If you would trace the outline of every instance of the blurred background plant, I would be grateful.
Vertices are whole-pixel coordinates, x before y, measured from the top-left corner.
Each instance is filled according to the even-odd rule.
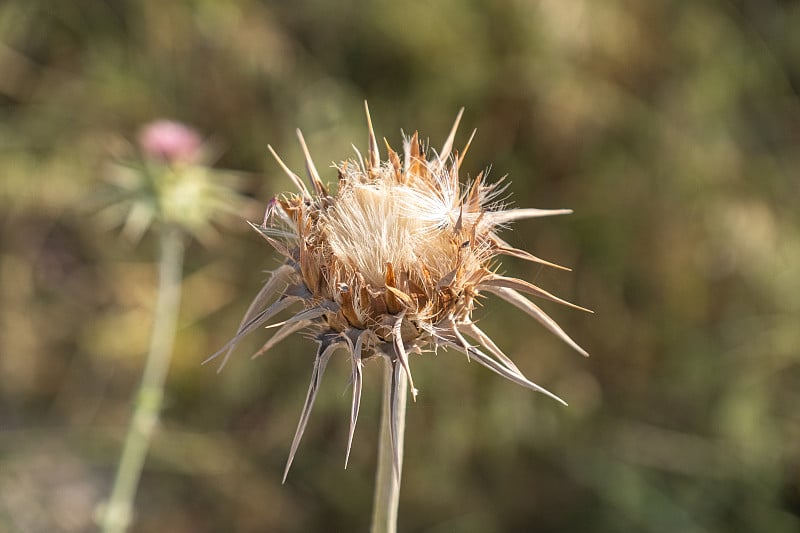
[[[339,161],[365,142],[361,103],[369,98],[378,135],[397,141],[401,129],[444,138],[456,109],[466,106],[465,124],[479,128],[463,172],[474,175],[491,163],[494,177],[509,173],[517,206],[572,207],[576,213],[555,222],[523,222],[507,237],[518,246],[575,269],[566,275],[507,260],[506,270],[597,311],[590,320],[551,306],[546,309],[593,354],[587,362],[503,305],[484,310],[481,328],[493,335],[526,374],[571,402],[568,409],[508,384],[449,352],[412,361],[419,399],[408,410],[400,531],[675,531],[704,532],[797,531],[800,526],[800,264],[800,38],[800,6],[796,2],[702,1],[535,1],[396,3],[209,1],[8,1],[0,5],[0,531],[86,531],[109,491],[147,347],[156,288],[156,237],[145,232],[135,248],[86,212],[108,175],[107,162],[154,117],[174,116],[211,135],[221,147],[215,166],[262,174],[240,182],[247,196],[263,201],[292,186],[264,152],[270,142],[293,169],[303,165],[293,128],[301,126],[318,161]],[[228,339],[251,296],[278,261],[242,223],[220,230],[215,245],[187,243],[183,300],[162,421],[141,481],[132,531],[256,531],[365,530],[369,524],[380,387],[365,387],[359,430],[347,472],[340,461],[346,441],[348,365],[332,364],[291,478],[281,487],[281,473],[308,379],[310,341],[289,339],[265,359],[250,362],[246,345],[220,375],[198,363]],[[367,365],[367,383],[379,383],[379,366]],[[246,206],[239,215],[258,221],[259,211]]]
[[[224,174],[207,166],[208,151],[197,131],[181,123],[162,119],[146,124],[139,136],[140,158],[122,159],[109,170],[111,182],[116,186],[105,195],[107,204],[100,213],[111,222],[122,224],[122,232],[137,242],[151,225],[159,240],[158,267],[158,284],[148,348],[140,385],[133,402],[133,410],[108,500],[99,507],[97,515],[105,533],[121,533],[127,530],[132,521],[135,496],[151,443],[156,433],[165,395],[165,384],[171,361],[181,300],[184,252],[187,239],[191,237],[207,242],[214,231],[213,222],[223,213],[236,213],[244,208],[243,200],[233,188],[222,184]]]

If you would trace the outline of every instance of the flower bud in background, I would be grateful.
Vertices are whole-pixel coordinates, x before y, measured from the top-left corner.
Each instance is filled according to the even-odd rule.
[[[211,150],[198,132],[189,126],[172,120],[160,119],[147,124],[140,129],[138,152],[131,150],[112,165],[107,177],[114,187],[99,214],[109,227],[122,226],[122,233],[135,242],[155,223],[176,225],[195,238],[208,244],[218,236],[214,225],[222,220],[222,213],[239,215],[248,200],[237,192],[243,177],[231,171],[210,167]]]
[[[200,160],[202,155],[202,140],[197,131],[179,122],[161,119],[150,123],[142,128],[139,137],[139,144],[145,157],[156,160],[160,159],[169,163],[194,163]]]

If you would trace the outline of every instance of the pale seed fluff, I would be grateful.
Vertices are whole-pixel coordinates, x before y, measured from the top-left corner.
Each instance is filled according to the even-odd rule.
[[[453,151],[453,143],[462,112],[458,114],[452,129],[440,151],[427,153],[416,134],[404,139],[402,154],[395,153],[386,142],[387,160],[382,162],[368,110],[369,145],[366,159],[356,150],[357,158],[338,164],[338,187],[335,195],[323,184],[301,133],[297,132],[304,155],[310,188],[269,148],[298,190],[270,201],[263,223],[250,225],[286,259],[283,265],[274,271],[252,303],[235,337],[209,360],[223,354],[223,364],[242,337],[263,325],[275,332],[256,355],[264,353],[281,340],[300,329],[311,332],[318,344],[310,386],[287,462],[284,480],[296,453],[330,355],[340,349],[349,355],[352,367],[352,405],[347,453],[348,457],[360,405],[363,361],[376,356],[386,357],[393,367],[393,391],[399,386],[401,371],[407,377],[412,396],[416,395],[409,363],[410,355],[448,347],[510,380],[564,402],[527,378],[471,317],[477,300],[491,293],[521,309],[580,353],[586,353],[527,295],[577,307],[528,282],[497,274],[498,257],[504,255],[563,269],[501,240],[497,232],[515,220],[570,213],[571,210],[507,209],[499,198],[506,186],[486,182],[482,173],[466,184],[459,178],[459,169],[472,137],[460,154]],[[268,324],[279,312],[294,307],[294,315],[280,323]]]

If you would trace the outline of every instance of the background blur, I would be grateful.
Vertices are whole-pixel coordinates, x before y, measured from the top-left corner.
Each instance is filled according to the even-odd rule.
[[[570,401],[569,408],[513,385],[451,351],[412,360],[420,399],[409,410],[399,529],[411,532],[674,532],[792,532],[800,530],[800,36],[800,2],[734,0],[680,1],[503,0],[495,2],[212,1],[8,0],[0,5],[0,531],[91,531],[96,508],[108,494],[144,361],[155,294],[157,242],[152,233],[134,245],[93,215],[93,196],[104,186],[110,162],[147,121],[166,116],[192,124],[222,149],[215,166],[244,172],[244,192],[261,206],[241,215],[257,221],[268,198],[292,186],[265,151],[268,142],[299,172],[303,163],[293,129],[302,127],[319,167],[353,156],[351,144],[366,149],[363,100],[368,98],[377,132],[399,148],[402,131],[418,130],[439,147],[461,105],[467,108],[456,146],[462,146],[474,126],[479,130],[463,169],[470,177],[491,164],[494,179],[509,173],[516,206],[575,209],[573,216],[524,221],[504,236],[514,244],[575,270],[567,274],[508,259],[504,269],[596,311],[594,317],[545,303],[545,307],[592,356],[586,361],[513,307],[490,299],[481,311],[482,325],[528,376]],[[364,531],[369,527],[382,368],[367,366],[362,413],[348,470],[342,470],[349,412],[349,361],[334,357],[288,482],[281,487],[281,474],[311,373],[314,344],[298,335],[255,362],[247,358],[268,333],[254,333],[221,375],[199,363],[233,335],[243,311],[278,258],[242,221],[234,220],[217,241],[188,248],[181,319],[161,428],[150,454],[136,503],[135,532]]]

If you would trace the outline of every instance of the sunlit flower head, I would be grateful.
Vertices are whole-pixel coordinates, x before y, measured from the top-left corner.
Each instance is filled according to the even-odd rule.
[[[458,171],[473,137],[459,154],[452,149],[461,113],[439,152],[424,149],[416,133],[404,139],[401,155],[386,145],[388,157],[382,162],[368,110],[369,147],[365,155],[338,164],[338,188],[335,194],[323,183],[299,129],[298,136],[304,155],[310,188],[271,151],[299,191],[276,197],[269,204],[262,224],[250,224],[286,261],[271,276],[253,301],[235,337],[212,358],[223,355],[223,364],[241,339],[283,311],[294,308],[292,317],[271,326],[278,328],[258,353],[263,353],[295,331],[308,330],[318,342],[311,382],[286,467],[285,479],[307,423],[326,366],[333,353],[341,348],[351,359],[353,396],[347,455],[350,450],[360,404],[363,362],[377,356],[386,357],[393,367],[393,391],[398,389],[400,372],[406,376],[412,395],[416,397],[409,356],[442,348],[452,348],[511,381],[564,401],[526,378],[510,358],[473,321],[476,301],[488,294],[496,295],[527,313],[583,355],[587,354],[546,313],[525,295],[577,307],[528,282],[498,274],[499,257],[505,255],[557,268],[563,268],[510,245],[497,234],[512,222],[521,219],[571,213],[571,210],[507,209],[501,198],[507,185],[486,182],[483,173],[463,184]]]

